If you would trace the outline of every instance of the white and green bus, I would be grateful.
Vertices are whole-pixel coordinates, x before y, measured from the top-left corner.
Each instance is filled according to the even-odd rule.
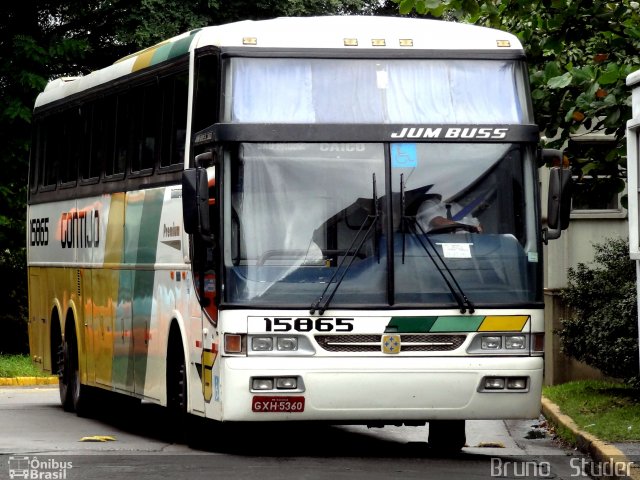
[[[464,445],[466,419],[534,418],[539,414],[543,371],[544,330],[542,284],[542,243],[566,228],[567,207],[561,199],[561,169],[553,170],[548,227],[542,229],[537,174],[540,161],[554,153],[538,149],[539,131],[534,123],[523,48],[515,36],[492,29],[421,19],[344,16],[247,21],[195,30],[168,40],[83,77],[53,80],[35,101],[28,209],[29,332],[32,357],[45,370],[59,375],[61,400],[66,410],[84,412],[98,392],[107,390],[221,422],[302,421],[371,425],[429,425],[429,442],[436,447],[458,450]]]

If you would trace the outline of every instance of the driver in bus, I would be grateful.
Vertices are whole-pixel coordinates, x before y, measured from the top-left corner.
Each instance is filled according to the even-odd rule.
[[[416,220],[422,229],[426,232],[442,230],[449,230],[453,231],[457,230],[466,231],[474,233],[482,233],[483,229],[478,219],[472,216],[470,211],[465,211],[466,208],[455,202],[442,202],[442,197],[437,194],[431,194],[419,207],[416,214]]]

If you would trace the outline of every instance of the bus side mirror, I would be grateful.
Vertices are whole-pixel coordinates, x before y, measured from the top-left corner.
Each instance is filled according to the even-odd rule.
[[[547,221],[548,229],[546,235],[546,239],[556,239],[560,237],[561,231],[566,229],[569,225],[571,206],[571,199],[573,182],[571,169],[560,167],[552,167],[550,170],[549,180],[548,203]]]
[[[185,170],[182,176],[182,197],[184,229],[189,234],[198,234],[203,240],[211,241],[211,227],[209,215],[209,193],[207,172],[205,168],[198,167]]]

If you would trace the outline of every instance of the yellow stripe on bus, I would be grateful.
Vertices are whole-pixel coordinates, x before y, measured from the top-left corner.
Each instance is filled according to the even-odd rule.
[[[519,316],[487,316],[479,327],[478,331],[522,331],[529,317],[525,315]]]

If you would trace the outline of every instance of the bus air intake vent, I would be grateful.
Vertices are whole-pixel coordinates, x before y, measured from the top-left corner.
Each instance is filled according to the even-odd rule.
[[[331,352],[344,352],[348,353],[367,352],[380,352],[382,335],[370,335],[356,334],[354,335],[316,335],[315,339],[319,346],[325,350]],[[430,334],[401,334],[401,351],[406,352],[428,352],[451,351],[457,349],[464,343],[467,335],[461,334],[452,335]]]

